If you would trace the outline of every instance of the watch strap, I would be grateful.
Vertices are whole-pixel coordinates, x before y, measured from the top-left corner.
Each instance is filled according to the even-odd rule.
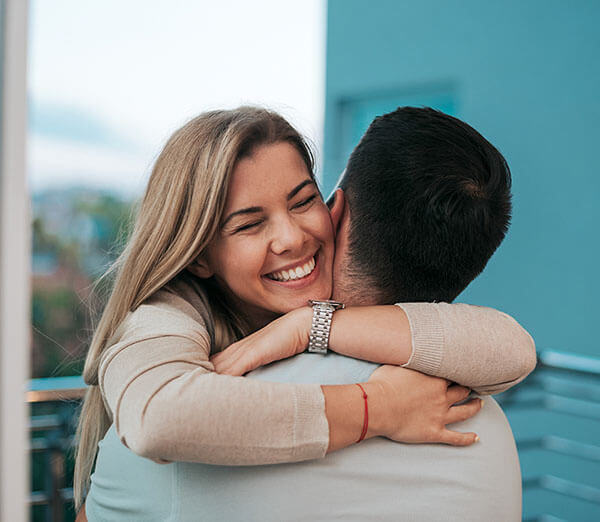
[[[326,354],[329,346],[329,338],[333,313],[339,309],[344,308],[344,304],[333,301],[321,301],[311,300],[309,302],[313,309],[312,323],[309,338],[308,352],[315,353]]]

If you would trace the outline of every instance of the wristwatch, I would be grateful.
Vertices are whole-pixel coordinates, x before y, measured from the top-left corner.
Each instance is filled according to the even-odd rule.
[[[315,353],[326,354],[328,350],[332,317],[334,312],[339,309],[342,309],[346,306],[342,303],[330,300],[309,300],[308,303],[313,309],[313,313],[312,322],[309,339],[308,352]]]

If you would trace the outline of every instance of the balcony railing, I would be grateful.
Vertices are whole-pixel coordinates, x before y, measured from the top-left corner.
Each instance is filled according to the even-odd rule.
[[[517,442],[523,477],[524,516],[526,521],[600,520],[600,359],[554,351],[543,351],[538,354],[539,361],[538,368],[525,382],[497,397],[508,417]],[[57,522],[73,520],[72,495],[73,438],[75,427],[76,410],[85,390],[81,376],[31,380],[27,399],[32,405],[31,430],[32,435],[33,489],[30,500],[33,512],[32,520]]]
[[[80,376],[31,380],[26,398],[31,405],[30,431],[31,435],[32,487],[30,502],[32,510],[31,516],[32,522],[66,522],[74,520],[72,480],[73,458],[73,438],[75,430],[76,411],[85,391],[85,384]]]
[[[515,436],[522,468],[524,516],[524,521],[600,520],[600,358],[596,358],[553,351],[543,351],[538,354],[539,363],[536,371],[523,383],[497,397],[509,420]]]

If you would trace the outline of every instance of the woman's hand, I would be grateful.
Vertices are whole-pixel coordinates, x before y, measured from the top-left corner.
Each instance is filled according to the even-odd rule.
[[[477,398],[460,405],[454,405],[467,398],[470,392],[468,388],[457,385],[451,385],[447,380],[429,376],[404,368],[384,365],[374,371],[367,383],[372,390],[369,394],[369,405],[373,412],[373,435],[380,435],[399,442],[412,443],[441,443],[460,446],[469,445],[479,440],[475,433],[461,433],[447,429],[446,425],[465,420],[475,415],[483,405],[483,401]]]
[[[290,357],[305,350],[308,345],[309,335],[312,318],[312,311],[310,307],[304,307],[285,314],[249,336],[234,343],[224,350],[214,355],[210,359],[214,366],[217,373],[238,376],[242,375],[259,367],[278,360]]]

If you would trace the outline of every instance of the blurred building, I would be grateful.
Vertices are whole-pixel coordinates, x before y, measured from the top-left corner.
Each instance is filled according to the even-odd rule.
[[[350,152],[374,116],[394,110],[398,105],[431,106],[467,121],[501,150],[513,173],[514,217],[508,236],[482,274],[457,300],[499,308],[517,318],[534,336],[538,349],[588,355],[599,354],[596,330],[600,284],[597,260],[600,254],[600,236],[596,228],[600,222],[600,178],[597,174],[596,148],[600,138],[600,31],[600,3],[581,0],[573,2],[494,2],[462,1],[328,0],[324,166],[326,193],[333,187]],[[508,414],[517,437],[552,435],[592,446],[582,459],[559,456],[556,451],[537,448],[520,451],[525,479],[538,478],[525,491],[526,516],[539,516],[545,512],[570,520],[600,519],[600,421],[598,406],[590,402],[581,409],[589,414],[584,421],[567,413],[550,413],[541,406]],[[579,489],[578,501],[539,484],[558,470],[567,479],[593,489]],[[598,402],[600,389],[589,383],[583,396]],[[557,391],[544,380],[547,394]]]

